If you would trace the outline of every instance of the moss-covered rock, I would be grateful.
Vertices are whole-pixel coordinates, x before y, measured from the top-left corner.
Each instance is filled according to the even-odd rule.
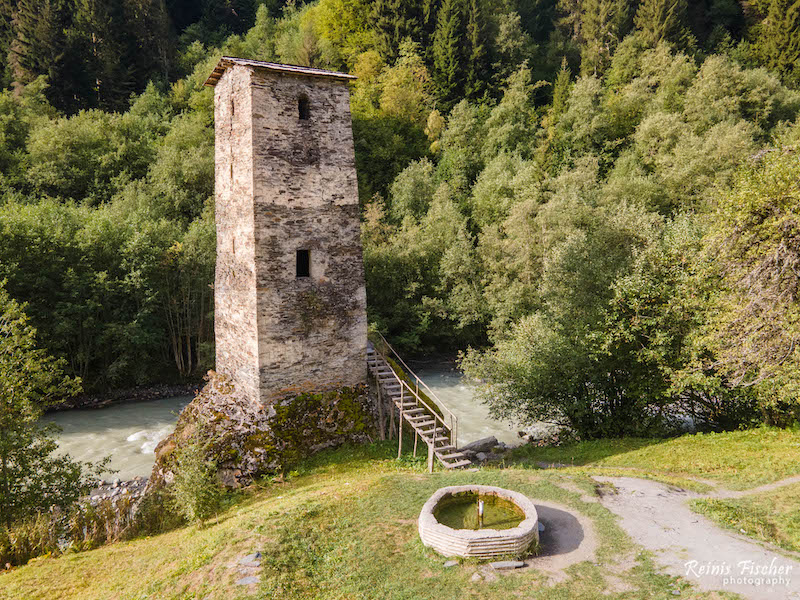
[[[259,475],[283,471],[299,460],[322,449],[339,445],[345,442],[364,442],[373,439],[375,425],[373,411],[366,386],[348,387],[318,392],[289,392],[275,395],[278,399],[267,405],[253,403],[237,392],[229,378],[210,371],[205,387],[181,413],[174,432],[156,447],[156,462],[149,485],[158,487],[172,482],[176,466],[175,453],[198,435],[208,442],[208,459],[216,463],[220,482],[229,487],[237,487]]]

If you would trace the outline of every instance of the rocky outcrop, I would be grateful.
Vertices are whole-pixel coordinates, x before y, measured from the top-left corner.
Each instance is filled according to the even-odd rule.
[[[287,391],[269,404],[254,402],[236,388],[225,375],[209,372],[207,385],[181,413],[174,432],[160,443],[155,450],[156,460],[148,487],[160,487],[174,480],[177,451],[183,446],[200,438],[204,443],[209,459],[217,465],[219,481],[231,489],[247,483],[258,475],[280,472],[299,460],[322,449],[336,446],[348,441],[363,442],[373,439],[375,421],[366,386],[347,387],[314,393]]]

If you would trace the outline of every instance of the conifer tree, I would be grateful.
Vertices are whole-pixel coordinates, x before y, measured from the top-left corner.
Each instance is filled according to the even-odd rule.
[[[8,62],[12,83],[17,89],[31,82],[40,75],[46,75],[51,83],[58,85],[59,73],[63,62],[65,45],[64,26],[65,15],[60,0],[17,0],[10,26],[10,41],[8,51]]]
[[[401,43],[408,38],[416,42],[422,42],[424,15],[426,9],[431,12],[433,4],[430,0],[376,0],[373,6],[371,20],[376,33],[378,50],[381,55],[387,62],[392,63],[397,59]]]
[[[436,18],[438,11],[440,0],[423,0],[422,7],[422,24],[424,35],[423,37],[428,40],[432,39],[434,33],[436,28]]]
[[[433,42],[433,77],[436,88],[436,94],[441,112],[448,112],[463,94],[464,87],[463,72],[463,52],[462,37],[464,17],[462,7],[463,0],[443,0],[438,16],[437,26]]]
[[[182,32],[186,27],[200,20],[202,13],[202,4],[196,0],[166,0],[166,7],[172,23],[178,33]]]
[[[160,75],[164,80],[168,79],[174,51],[171,26],[165,0],[123,0],[123,13],[128,32],[125,41],[127,55],[133,60],[133,76],[136,82],[137,91],[143,88],[152,77]]]
[[[467,26],[465,62],[466,71],[465,78],[465,95],[472,99],[480,98],[486,91],[487,61],[486,25],[483,9],[483,0],[469,0],[469,8]]]
[[[781,74],[787,82],[796,83],[800,82],[800,0],[771,0],[768,13],[761,25],[759,34],[756,44],[758,54],[765,65]]]
[[[100,0],[77,0],[73,25],[70,31],[70,41],[75,58],[80,57],[80,64],[74,66],[81,70],[82,96],[93,106],[109,109],[120,108],[122,103],[135,89],[132,73],[132,66],[127,54],[123,36],[127,29],[123,16],[121,2],[107,3]]]
[[[11,25],[16,4],[15,0],[0,0],[0,58],[7,59],[13,32]],[[10,77],[9,69],[7,60],[3,60],[0,69],[0,86],[5,87],[8,85]]]
[[[164,0],[119,0],[112,2],[97,0],[76,0],[75,15],[69,34],[69,39],[75,78],[79,91],[75,94],[83,99],[82,104],[112,110],[124,109],[131,94],[144,88],[150,79],[157,76],[167,80],[172,59],[172,33]]]
[[[642,0],[635,16],[635,25],[646,44],[654,46],[661,42],[673,43],[679,47],[686,47],[691,45],[692,39],[686,24],[687,14],[687,0]]]
[[[583,43],[581,69],[584,74],[599,74],[605,70],[616,47],[630,29],[632,15],[631,11],[630,0],[584,0],[581,7],[580,18],[581,22],[580,31]]]

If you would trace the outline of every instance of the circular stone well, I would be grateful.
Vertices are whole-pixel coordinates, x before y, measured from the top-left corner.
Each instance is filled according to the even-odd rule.
[[[419,534],[424,545],[432,548],[444,556],[474,557],[486,559],[506,555],[523,555],[534,544],[538,542],[538,515],[534,504],[524,495],[513,491],[491,486],[477,485],[444,487],[435,492],[422,508],[418,521]],[[441,523],[436,519],[435,512],[439,505],[459,495],[476,494],[480,496],[495,496],[512,503],[522,511],[524,518],[518,526],[508,529],[454,529]]]

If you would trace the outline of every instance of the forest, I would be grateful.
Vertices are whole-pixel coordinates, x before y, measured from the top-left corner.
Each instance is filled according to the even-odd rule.
[[[486,383],[480,394],[498,417],[565,424],[583,438],[669,434],[689,415],[700,428],[719,430],[764,423],[791,426],[800,413],[799,275],[800,0],[315,0],[0,0],[0,265],[0,286],[36,329],[37,343],[89,392],[166,382],[198,380],[213,365],[214,185],[213,93],[202,84],[222,55],[342,70],[357,75],[351,93],[370,323],[407,353],[460,352],[466,374]]]

